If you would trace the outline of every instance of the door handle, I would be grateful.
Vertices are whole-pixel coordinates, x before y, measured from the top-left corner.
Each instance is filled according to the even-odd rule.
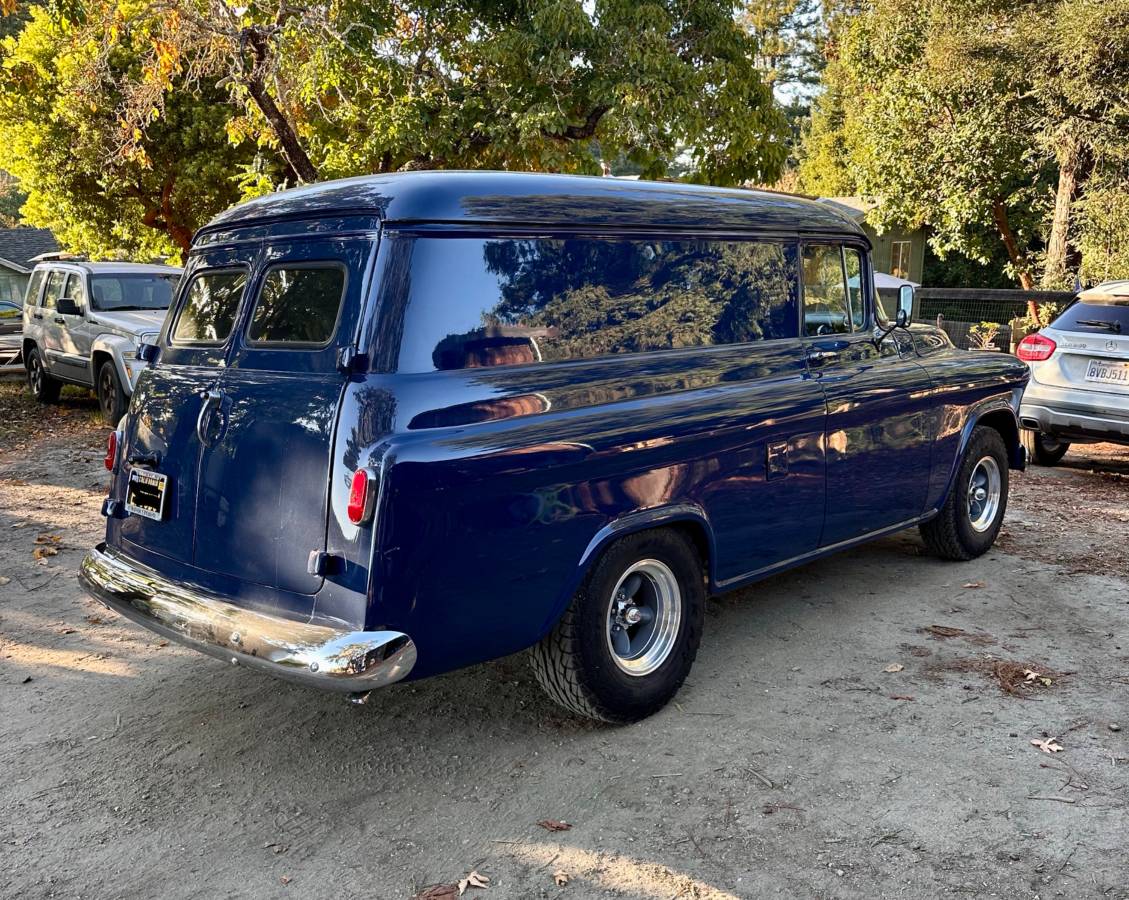
[[[65,324],[65,319],[59,315],[54,316],[54,323]]]
[[[839,352],[832,350],[817,350],[813,349],[808,352],[806,358],[809,363],[816,364],[820,364],[839,357]]]
[[[209,427],[211,423],[211,410],[213,405],[222,406],[224,391],[217,389],[200,392],[200,397],[204,400],[199,413],[196,425],[197,436],[203,446],[210,446],[208,435]]]
[[[39,313],[33,313],[32,316],[34,319],[41,320],[43,319],[43,314]]]

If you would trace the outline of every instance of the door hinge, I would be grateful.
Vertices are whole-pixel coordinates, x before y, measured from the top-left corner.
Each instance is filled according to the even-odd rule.
[[[321,577],[337,574],[344,568],[344,561],[343,557],[323,551],[310,551],[307,566],[308,574]]]
[[[356,374],[364,371],[368,368],[369,362],[368,354],[362,353],[352,346],[339,348],[337,355],[337,369],[347,375]]]

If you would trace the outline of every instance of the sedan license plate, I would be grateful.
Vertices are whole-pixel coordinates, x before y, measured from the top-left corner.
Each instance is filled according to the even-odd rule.
[[[1125,362],[1095,359],[1091,359],[1088,364],[1084,379],[1093,382],[1129,386],[1129,362]]]
[[[127,486],[125,508],[130,513],[160,522],[164,517],[168,488],[168,475],[144,469],[135,469],[130,470]]]

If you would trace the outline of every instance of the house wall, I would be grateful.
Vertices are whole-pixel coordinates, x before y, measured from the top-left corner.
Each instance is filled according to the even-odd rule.
[[[891,228],[879,235],[869,224],[863,224],[864,230],[874,246],[872,259],[875,271],[893,275],[893,256],[894,244],[898,242],[909,242],[909,260],[908,273],[904,276],[917,283],[922,284],[925,249],[925,238],[923,229],[908,231],[898,228]]]
[[[29,279],[29,275],[18,272],[0,265],[0,299],[14,301],[22,306]]]

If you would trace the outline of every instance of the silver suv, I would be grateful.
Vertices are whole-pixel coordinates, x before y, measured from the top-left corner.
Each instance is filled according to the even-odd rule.
[[[1101,441],[1129,444],[1129,280],[1106,283],[1081,292],[1069,307],[1049,326],[1023,339],[1016,349],[1017,356],[1028,363],[1032,376],[1021,399],[1020,418],[1029,455],[1045,466],[1060,461],[1072,442]]]
[[[127,263],[54,260],[37,264],[30,278],[23,314],[23,357],[31,393],[42,402],[55,402],[65,382],[94,389],[103,415],[108,424],[116,424],[124,413],[137,376],[146,364],[135,359],[141,342],[156,340],[182,270],[168,266]]]

